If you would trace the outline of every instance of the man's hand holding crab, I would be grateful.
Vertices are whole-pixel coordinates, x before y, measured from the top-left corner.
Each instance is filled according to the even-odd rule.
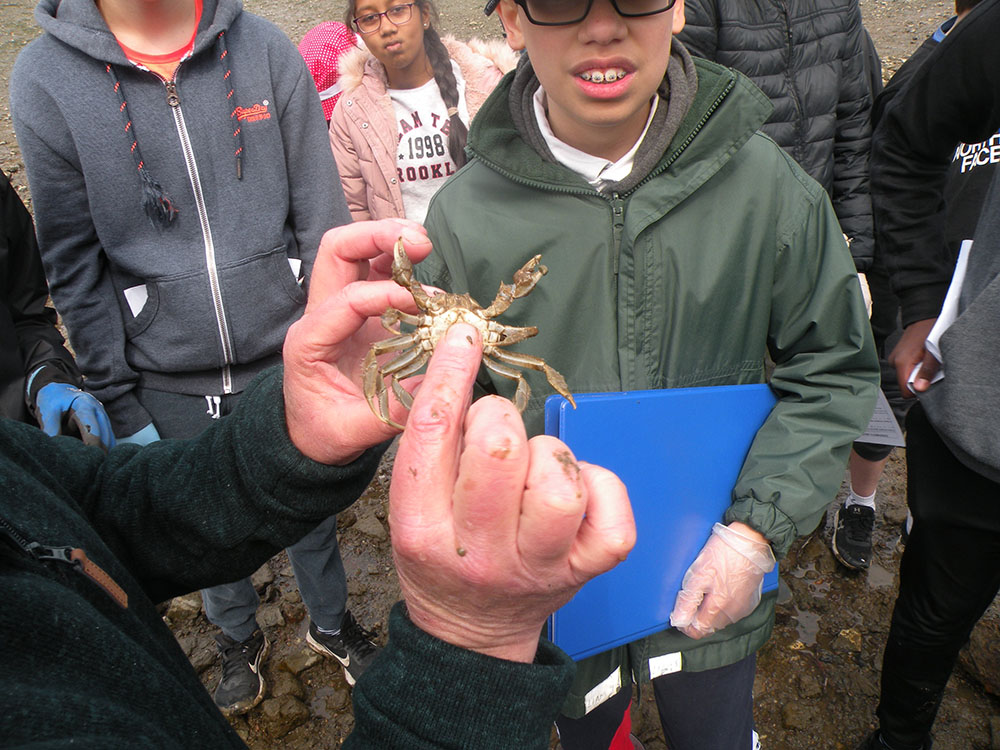
[[[363,395],[361,384],[361,363],[373,343],[385,337],[379,318],[388,307],[415,313],[416,309],[411,293],[391,280],[392,252],[397,239],[402,236],[404,249],[416,263],[428,255],[432,246],[421,226],[401,219],[376,222],[361,222],[332,229],[323,238],[309,281],[309,296],[305,315],[288,330],[283,351],[286,418],[290,436],[300,451],[318,462],[330,464],[348,463],[369,447],[394,437],[399,431],[376,418]],[[394,401],[392,407],[396,422],[405,422],[406,410]],[[410,391],[420,382],[418,378],[406,382]]]

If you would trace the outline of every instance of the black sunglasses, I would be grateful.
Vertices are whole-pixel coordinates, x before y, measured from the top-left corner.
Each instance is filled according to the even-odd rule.
[[[528,21],[535,25],[548,26],[570,25],[581,22],[588,14],[595,0],[588,0],[581,6],[579,2],[560,0],[551,1],[543,0],[514,0],[524,11]],[[676,0],[609,0],[619,15],[628,18],[650,16],[669,11],[675,4]],[[490,15],[499,3],[499,0],[488,0],[484,10],[485,15]]]

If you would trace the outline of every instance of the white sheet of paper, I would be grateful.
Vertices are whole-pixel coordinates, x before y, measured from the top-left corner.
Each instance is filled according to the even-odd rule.
[[[872,417],[863,435],[858,438],[859,442],[905,447],[905,439],[884,393],[879,389],[877,403]]]
[[[123,292],[133,317],[137,317],[145,305],[148,299],[148,291],[146,285],[138,285],[125,289]]]
[[[940,338],[944,333],[954,322],[958,316],[958,305],[973,241],[968,239],[962,242],[954,273],[939,315],[925,342],[925,348],[941,365],[931,382],[936,383],[945,376],[945,364],[940,349]],[[920,367],[919,362],[911,372],[908,378],[908,383],[912,391],[912,386]]]

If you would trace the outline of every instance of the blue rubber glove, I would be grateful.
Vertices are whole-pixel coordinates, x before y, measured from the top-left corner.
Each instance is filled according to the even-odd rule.
[[[161,440],[160,436],[154,424],[150,423],[143,428],[129,436],[118,438],[117,442],[121,444],[134,444],[142,446]]]
[[[110,421],[100,401],[95,397],[70,384],[53,382],[46,385],[39,389],[35,397],[35,416],[41,429],[50,436],[78,433],[85,444],[99,446],[106,451],[113,447],[115,440]]]

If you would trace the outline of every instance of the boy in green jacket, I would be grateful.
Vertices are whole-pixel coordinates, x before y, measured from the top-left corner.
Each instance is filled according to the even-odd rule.
[[[504,313],[504,324],[541,326],[540,334],[518,345],[518,351],[542,357],[579,393],[765,382],[765,358],[776,363],[770,382],[779,402],[759,432],[733,491],[731,507],[685,579],[670,621],[675,627],[578,663],[578,676],[558,724],[564,750],[610,748],[613,737],[626,738],[632,680],[651,681],[670,750],[744,750],[754,738],[752,700],[755,656],[773,629],[774,594],[759,598],[762,576],[797,538],[815,528],[841,482],[850,445],[871,418],[879,375],[870,330],[851,258],[826,193],[758,129],[772,112],[767,98],[739,73],[692,57],[670,37],[684,27],[683,0],[583,0],[555,4],[541,0],[500,0],[499,11],[511,47],[528,53],[483,106],[469,131],[469,163],[432,199],[426,223],[436,250],[417,268],[420,281],[485,300],[533,255],[540,253],[550,273],[539,287]],[[543,431],[544,375],[526,372],[535,394],[523,415],[530,434]],[[513,395],[515,381],[490,375],[499,394]]]

